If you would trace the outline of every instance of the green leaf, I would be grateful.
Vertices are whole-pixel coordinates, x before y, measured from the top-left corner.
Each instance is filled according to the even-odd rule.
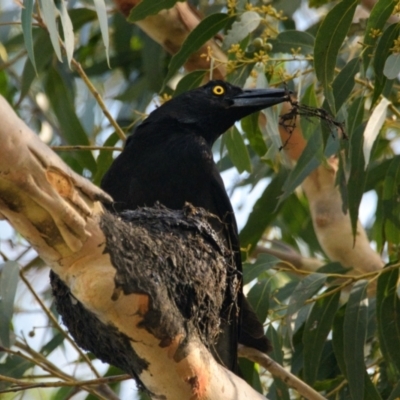
[[[10,331],[10,326],[14,309],[14,300],[19,278],[19,266],[17,262],[11,261],[3,263],[0,267],[1,274],[0,278],[0,341],[2,345],[7,348],[11,348]]]
[[[314,273],[307,276],[299,282],[292,294],[289,301],[286,318],[289,337],[291,339],[293,334],[291,326],[292,322],[292,316],[304,306],[306,301],[319,291],[324,284],[327,278],[325,274]]]
[[[339,367],[343,375],[346,375],[347,368],[346,367],[344,351],[344,338],[343,329],[345,316],[347,304],[343,305],[336,313],[334,319],[332,329],[332,343],[336,359]]]
[[[229,24],[234,18],[222,13],[217,14],[212,14],[200,22],[200,23],[187,37],[185,41],[182,45],[178,53],[173,56],[169,64],[167,76],[164,81],[164,86],[175,74],[178,70],[185,62],[191,54],[201,48],[201,46],[214,36],[221,30]],[[156,3],[152,0],[148,1],[154,3]]]
[[[105,48],[107,60],[109,64],[109,46],[108,23],[108,19],[106,7],[105,0],[93,0],[97,14],[103,41]]]
[[[392,362],[396,368],[398,373],[397,378],[400,376],[400,301],[396,291],[399,277],[399,269],[394,269],[388,272],[381,273],[378,279],[377,286],[377,305],[376,314],[378,331],[378,335],[381,351],[384,357],[387,362]]]
[[[21,11],[21,22],[24,39],[26,49],[30,60],[37,75],[34,51],[33,47],[32,26],[33,10],[34,0],[24,0],[23,4],[24,6]]]
[[[387,240],[393,243],[398,243],[400,240],[400,221],[399,217],[400,213],[400,204],[399,199],[400,193],[400,156],[394,156],[386,173],[383,185],[382,202],[383,215],[385,222],[385,231]]]
[[[375,4],[367,20],[367,25],[365,30],[364,41],[363,61],[364,71],[365,74],[370,62],[375,45],[378,39],[378,36],[373,34],[373,31],[376,30],[382,31],[386,22],[391,15],[397,2],[396,0],[378,0]]]
[[[101,150],[97,159],[97,167],[96,174],[93,179],[93,183],[99,186],[103,176],[107,171],[110,167],[114,159],[112,151],[108,150]],[[104,146],[114,146],[119,141],[119,137],[114,131],[107,139],[104,143]]]
[[[280,260],[276,257],[272,255],[268,254],[260,254],[257,258],[256,262],[252,263],[243,263],[243,284],[245,285],[253,280],[257,278],[263,273],[268,270],[274,267]]]
[[[274,360],[282,366],[284,362],[284,355],[282,350],[283,346],[282,340],[278,333],[270,323],[267,332],[267,336],[270,341],[273,348],[269,355]],[[279,392],[279,397],[274,397],[283,400],[289,400],[290,398],[288,388],[288,386],[278,378],[274,376],[274,382],[275,388],[270,387],[270,392],[273,388],[278,394]],[[273,398],[269,393],[267,398]]]
[[[287,176],[287,172],[283,170],[274,177],[274,178],[269,184],[261,196],[256,202],[245,226],[240,233],[240,237],[241,247],[245,247],[250,246],[252,249],[257,243],[270,223],[276,218],[276,214],[279,210],[278,205],[278,198],[281,193],[281,190],[283,183]]]
[[[359,0],[343,0],[334,7],[327,15],[320,26],[316,38],[314,50],[314,64],[317,77],[323,86],[326,93],[325,94],[331,109],[334,110],[334,104],[333,97],[327,96],[330,92],[330,86],[333,80],[337,57],[340,49],[352,22],[353,16]]]
[[[135,22],[143,19],[150,15],[154,15],[165,9],[169,9],[173,7],[178,1],[184,1],[182,0],[156,0],[158,1],[150,0],[143,0],[135,6],[131,11],[129,17],[126,19],[131,22]]]
[[[347,187],[348,197],[348,206],[354,240],[356,239],[359,207],[364,191],[366,179],[365,162],[363,152],[363,127],[361,124],[350,138],[350,174]]]
[[[186,75],[179,81],[177,86],[174,92],[173,97],[175,97],[185,92],[193,89],[199,86],[200,86],[204,79],[205,74],[209,71],[201,70],[197,70],[191,72]]]
[[[387,58],[384,66],[383,73],[388,79],[394,79],[399,75],[400,71],[400,55],[399,53],[395,53],[393,54],[392,54]]]
[[[312,54],[315,42],[315,38],[310,34],[306,32],[294,30],[286,30],[279,33],[277,37],[274,39],[269,40],[269,42],[273,47],[271,52],[276,53],[284,53],[293,54],[293,52],[298,52],[303,55],[307,55]]]
[[[329,296],[318,299],[314,304],[312,309],[307,319],[303,333],[304,357],[304,378],[307,383],[311,385],[314,383],[317,378],[318,371],[324,345],[332,326],[335,314],[338,307],[340,296],[340,292],[336,292]]]
[[[252,169],[250,158],[245,144],[241,135],[237,128],[234,126],[226,132],[223,137],[229,156],[232,162],[237,169],[239,173],[246,171],[250,173]]]
[[[367,296],[368,281],[359,281],[353,287],[348,302],[344,319],[343,331],[344,343],[344,358],[346,366],[346,371],[351,395],[353,399],[364,399],[364,394],[365,363],[364,360],[364,348],[366,336],[368,315],[367,308],[364,302]]]
[[[350,95],[354,87],[355,83],[354,78],[358,71],[360,66],[360,62],[359,58],[354,58],[345,65],[345,66],[336,77],[332,84],[333,94],[335,98],[335,104],[336,110],[339,110],[340,108]]]
[[[21,91],[20,95],[19,102],[25,97],[28,92],[30,88],[32,83],[38,74],[43,71],[53,57],[52,45],[47,31],[43,30],[39,32],[36,38],[34,46],[34,53],[36,56],[36,71],[34,68],[30,60],[31,59],[27,59],[22,73],[21,84]]]
[[[378,99],[384,88],[387,80],[383,72],[385,66],[386,60],[391,52],[390,50],[393,46],[394,40],[399,36],[400,28],[400,24],[394,23],[387,28],[383,33],[379,40],[378,44],[376,48],[375,55],[373,61],[373,66],[375,74],[374,90],[372,102],[371,106],[373,106]]]
[[[65,335],[60,332],[57,332],[49,341],[49,342],[44,345],[40,350],[40,353],[46,357],[64,342],[65,338]]]
[[[223,47],[225,50],[230,48],[232,44],[236,44],[240,42],[245,38],[258,27],[261,21],[261,16],[257,12],[253,11],[247,11],[240,15],[239,20],[234,22],[231,27],[228,31],[224,38]]]
[[[378,136],[381,129],[385,121],[387,113],[387,109],[390,104],[390,101],[384,97],[383,97],[374,110],[369,118],[368,122],[365,128],[363,136],[364,136],[363,150],[365,163],[365,168],[367,168],[370,160],[371,151],[375,141]]]
[[[398,382],[390,394],[390,395],[387,400],[398,400],[400,397],[400,381],[398,381]]]
[[[269,306],[270,288],[270,277],[259,281],[254,284],[248,293],[247,298],[250,303],[255,311],[258,318],[263,324],[268,315]]]
[[[89,141],[85,131],[81,123],[76,114],[74,104],[70,101],[67,88],[59,73],[52,67],[47,73],[47,78],[45,82],[45,91],[48,97],[53,110],[58,119],[60,131],[69,145],[89,145]],[[83,152],[79,151],[75,153],[75,157],[79,162],[83,168],[86,168],[95,174],[96,169],[96,164],[92,152]]]
[[[50,37],[51,42],[54,50],[59,61],[62,62],[61,48],[60,48],[58,32],[56,21],[57,16],[58,12],[56,8],[55,4],[53,0],[39,0],[40,7],[43,19],[45,21]]]
[[[319,128],[314,121],[309,118],[304,117],[300,117],[300,124],[303,136],[308,142],[311,138]],[[308,106],[315,107],[319,106],[317,97],[316,96],[316,92],[315,85],[311,83],[306,89],[301,100],[301,104],[304,104]]]
[[[69,14],[73,25],[73,29],[74,31],[78,31],[81,27],[87,23],[95,20],[97,16],[96,12],[92,10],[85,8],[75,8],[69,10]]]
[[[256,152],[258,156],[262,157],[266,154],[267,150],[267,146],[266,145],[258,123],[259,113],[254,113],[246,117],[241,120],[241,127],[245,133],[251,147]]]
[[[364,115],[364,108],[365,98],[366,97],[362,96],[355,99],[351,104],[348,109],[348,113],[347,124],[346,124],[348,136],[351,138],[355,130],[362,124]]]
[[[65,2],[62,1],[57,4],[60,15],[61,24],[62,24],[64,39],[64,46],[65,46],[68,63],[69,67],[73,56],[74,48],[74,41],[75,43],[73,27]]]
[[[319,166],[323,157],[323,145],[322,136],[320,130],[316,129],[313,135],[308,142],[298,161],[286,180],[282,188],[283,192],[279,199],[279,203],[283,202],[303,181],[313,170]]]

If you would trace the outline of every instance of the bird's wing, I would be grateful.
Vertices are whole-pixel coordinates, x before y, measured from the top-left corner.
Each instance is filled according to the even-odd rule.
[[[240,310],[237,330],[239,343],[246,346],[255,348],[265,353],[267,353],[271,348],[270,344],[264,333],[264,329],[262,324],[258,318],[252,307],[242,292],[241,283],[238,295],[237,302]],[[221,177],[216,167],[213,172],[212,191],[214,202],[219,216],[224,216],[225,234],[230,247],[234,252],[234,260],[237,270],[242,272],[242,267],[239,236],[235,217],[231,203],[227,194]]]

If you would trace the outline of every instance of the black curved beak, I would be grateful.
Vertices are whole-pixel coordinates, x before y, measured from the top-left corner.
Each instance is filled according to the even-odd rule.
[[[280,103],[290,100],[290,96],[291,92],[283,89],[251,89],[249,90],[243,90],[243,92],[235,96],[231,99],[232,103],[231,107],[249,107],[259,109],[267,108]]]

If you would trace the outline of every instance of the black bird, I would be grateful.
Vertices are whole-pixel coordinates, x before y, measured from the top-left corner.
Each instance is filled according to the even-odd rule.
[[[242,270],[238,232],[235,218],[232,207],[212,154],[212,146],[217,139],[221,135],[237,121],[250,114],[260,110],[289,100],[289,93],[281,89],[263,89],[245,90],[222,81],[211,81],[205,85],[180,95],[165,103],[154,111],[140,124],[129,138],[123,151],[115,160],[101,182],[102,189],[112,196],[115,203],[108,210],[113,211],[131,210],[145,206],[152,206],[158,202],[171,209],[182,209],[186,202],[205,209],[218,217],[210,221],[213,227],[221,236],[227,245],[234,253],[234,263],[240,280]],[[222,332],[213,353],[217,360],[232,371],[237,371],[237,342],[265,352],[269,351],[269,344],[261,324],[247,301],[243,296],[240,282],[240,292],[237,297],[228,287],[225,309],[222,313]],[[239,320],[231,305],[237,301],[240,311]]]

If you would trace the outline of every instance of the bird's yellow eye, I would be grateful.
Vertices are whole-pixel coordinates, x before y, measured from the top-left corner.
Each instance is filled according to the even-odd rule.
[[[213,90],[212,90],[214,94],[219,96],[224,94],[225,93],[225,89],[222,86],[218,85],[216,86],[214,86]]]

